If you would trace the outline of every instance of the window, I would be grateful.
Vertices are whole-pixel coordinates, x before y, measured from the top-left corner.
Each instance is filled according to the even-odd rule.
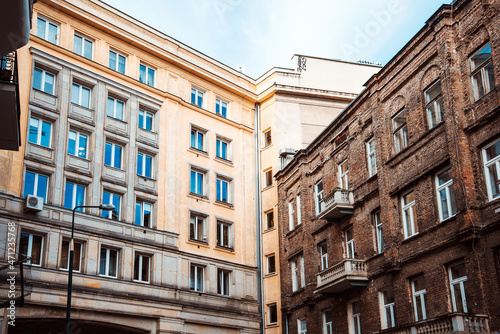
[[[358,301],[354,301],[349,304],[349,312],[348,312],[350,316],[349,329],[350,334],[361,334],[360,317],[360,302]]]
[[[276,303],[274,303],[267,306],[268,308],[268,325],[276,325],[277,323],[277,307]]]
[[[63,240],[61,250],[61,256],[60,269],[68,270],[69,266],[70,252],[70,240]],[[82,256],[82,249],[83,245],[79,242],[74,242],[74,250],[73,267],[73,271],[77,272],[81,272]]]
[[[366,143],[367,153],[368,169],[368,173],[369,177],[371,177],[376,174],[377,174],[376,155],[374,139],[372,138]]]
[[[296,291],[300,288],[306,287],[305,286],[305,281],[304,260],[302,254],[298,256],[291,260],[292,282],[292,291]]]
[[[382,221],[380,217],[380,211],[376,211],[378,212],[373,213],[373,219],[375,227],[376,241],[376,249],[378,254],[384,252],[385,244],[384,245],[383,230],[383,225]]]
[[[301,218],[301,198],[299,194],[296,198],[296,210],[297,226],[301,224],[302,223]]]
[[[217,293],[225,296],[229,296],[230,292],[229,293],[230,281],[230,272],[225,270],[219,269],[217,271]]]
[[[452,300],[453,310],[454,312],[467,313],[468,311],[466,299],[466,284],[467,280],[465,264],[462,262],[455,264],[451,265],[448,269],[449,273],[450,285]]]
[[[52,124],[51,123],[34,117],[30,117],[29,129],[29,133],[28,142],[46,147],[50,147],[51,139],[51,128]]]
[[[203,292],[204,269],[203,267],[195,265],[191,265],[190,270],[190,290],[201,292]]]
[[[216,114],[221,116],[225,118],[227,117],[227,111],[228,103],[222,100],[217,98],[216,101]]]
[[[306,334],[307,332],[307,330],[306,319],[299,319],[298,322],[298,326],[299,334]]]
[[[323,316],[324,324],[324,333],[327,334],[333,334],[333,315],[331,310],[327,310],[329,311],[324,312]]]
[[[382,292],[383,305],[382,324],[382,329],[385,329],[395,327],[395,317],[394,308],[395,304],[394,293],[392,289]]]
[[[274,228],[274,211],[270,211],[266,213],[265,212],[266,220],[266,229],[270,229]]]
[[[219,221],[217,221],[216,241],[216,245],[220,247],[230,248],[232,247],[231,228],[231,224],[225,222]]]
[[[74,38],[74,49],[73,51],[77,54],[82,56],[88,59],[92,60],[93,56],[93,41],[88,38],[82,36],[75,33]]]
[[[198,107],[203,108],[204,102],[204,92],[200,90],[193,87],[191,90],[191,103],[198,106]]]
[[[34,70],[33,79],[33,87],[34,89],[42,91],[48,94],[54,95],[55,81],[55,75],[44,70],[39,68],[35,68]]]
[[[194,214],[191,214],[190,219],[190,232],[189,236],[190,240],[203,242],[207,243],[207,239],[205,233],[205,221],[206,217]]]
[[[83,206],[85,203],[85,186],[84,186],[69,182],[66,182],[65,188],[64,207],[68,209],[73,210],[77,206]],[[83,208],[79,208],[75,210],[78,211],[83,212]]]
[[[471,77],[475,100],[477,101],[489,92],[495,88],[494,72],[493,65],[491,57],[491,46],[492,45],[488,44],[480,50],[470,58],[471,68]]]
[[[204,143],[205,136],[205,132],[202,132],[202,131],[192,127],[191,132],[191,147],[202,151],[205,151],[205,141]]]
[[[327,242],[325,241],[321,243],[320,243],[318,247],[320,252],[321,260],[321,270],[324,270],[328,268],[328,259],[327,246]]]
[[[19,252],[21,259],[32,257],[24,263],[35,266],[41,266],[42,260],[43,236],[22,232],[20,239]]]
[[[117,52],[110,50],[109,53],[109,68],[110,68],[123,74],[125,74],[126,58],[127,57]]]
[[[76,131],[70,130],[68,136],[68,154],[82,158],[87,158],[87,145],[88,139],[87,135],[81,133]]]
[[[226,159],[224,160],[229,160],[228,155],[228,151],[229,143],[223,139],[217,138],[216,143],[216,156],[219,158]]]
[[[267,274],[275,274],[276,272],[276,258],[274,254],[266,256],[267,268]]]
[[[148,85],[154,87],[155,75],[155,69],[154,69],[147,65],[141,64],[140,63],[140,68],[139,81]]]
[[[318,214],[322,212],[323,206],[323,188],[322,181],[319,181],[315,186],[315,200],[316,214]]]
[[[264,139],[264,147],[270,146],[272,144],[272,140],[271,131],[270,129],[263,133]]]
[[[152,165],[153,157],[143,153],[138,153],[137,158],[137,175],[138,175],[150,178],[152,177]]]
[[[151,260],[150,256],[144,255],[142,255],[137,253],[135,254],[134,267],[134,280],[137,281],[145,283],[149,283],[150,281],[150,264]]]
[[[435,126],[442,121],[442,107],[443,103],[442,98],[442,90],[440,81],[439,80],[434,83],[424,92],[426,105],[427,114],[429,130]]]
[[[100,258],[99,275],[108,277],[117,278],[118,266],[118,251],[116,250],[104,247],[101,246],[100,254]]]
[[[90,103],[91,89],[89,88],[76,83],[72,83],[71,102],[73,103],[82,106],[86,108],[90,108]]]
[[[265,176],[265,188],[269,187],[273,185],[273,176],[272,169],[270,169],[264,172]]]
[[[413,301],[415,321],[419,321],[427,319],[426,309],[425,302],[425,295],[426,291],[425,286],[425,281],[423,277],[419,277],[414,279],[411,281]]]
[[[406,239],[418,233],[418,228],[415,220],[416,218],[416,208],[415,204],[416,204],[414,195],[414,191],[410,191],[402,196],[402,204],[403,220],[404,234]]]
[[[489,145],[481,151],[483,152],[484,170],[485,176],[488,195],[490,201],[500,197],[500,140],[497,141]]]
[[[47,198],[48,184],[48,177],[37,173],[26,171],[25,173],[24,188],[24,192],[23,197],[30,195],[41,197],[43,198],[43,202],[46,203]]]
[[[338,165],[339,181],[339,187],[343,189],[349,189],[348,174],[349,170],[348,169],[348,164],[347,160]]]
[[[152,204],[145,202],[137,201],[136,203],[135,224],[135,225],[147,227],[152,227]]]
[[[448,169],[439,173],[436,177],[436,182],[438,202],[440,221],[443,221],[456,214],[456,210],[457,212],[453,184],[453,179],[451,174],[451,170],[449,167]]]
[[[121,120],[123,120],[124,112],[124,102],[117,99],[116,98],[108,97],[107,104],[107,116]]]
[[[147,111],[141,110],[139,110],[139,115],[138,124],[139,128],[144,129],[149,131],[153,131],[153,113]]]
[[[105,192],[103,192],[103,204],[112,204],[116,207],[113,211],[109,211],[101,210],[102,211],[101,215],[103,216],[101,217],[107,218],[118,221],[120,220],[120,208],[121,196],[116,194]]]
[[[392,118],[393,132],[395,148],[395,153],[399,153],[408,146],[408,137],[406,121],[406,112],[404,109],[397,114],[397,115]]]
[[[354,243],[353,228],[351,227],[345,231],[346,245],[346,254],[347,258],[351,258],[354,259],[356,254],[355,251]]]
[[[37,36],[54,44],[58,44],[59,34],[58,35],[59,26],[55,23],[54,23],[47,19],[46,19],[39,16],[37,18],[37,25],[36,34]]]
[[[295,213],[294,204],[293,202],[289,202],[288,205],[289,223],[289,230],[292,231],[295,227]]]
[[[229,181],[220,178],[216,178],[216,200],[220,202],[229,203]]]
[[[106,142],[105,147],[105,154],[104,165],[116,168],[121,169],[122,161],[121,156],[122,158],[122,147],[116,144],[108,142]]]
[[[204,178],[205,174],[204,172],[192,169],[190,175],[190,191],[191,193],[203,196],[204,194]]]

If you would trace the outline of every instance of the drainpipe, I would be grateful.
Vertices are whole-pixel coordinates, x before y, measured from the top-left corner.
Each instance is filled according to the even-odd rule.
[[[265,313],[263,293],[263,277],[262,254],[261,207],[261,185],[260,162],[260,104],[255,102],[254,117],[254,130],[255,164],[255,201],[256,223],[256,245],[258,276],[257,285],[258,301],[261,317],[261,333],[265,334]]]

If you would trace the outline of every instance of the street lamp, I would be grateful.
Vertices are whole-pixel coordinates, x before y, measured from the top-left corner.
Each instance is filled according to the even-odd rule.
[[[70,334],[70,323],[71,303],[72,283],[74,256],[74,232],[75,214],[75,210],[79,208],[98,208],[107,211],[111,211],[115,209],[115,206],[112,204],[104,204],[97,206],[76,206],[72,211],[72,221],[71,236],[70,245],[69,264],[68,271],[69,269],[68,284],[67,302],[66,319],[66,334]]]

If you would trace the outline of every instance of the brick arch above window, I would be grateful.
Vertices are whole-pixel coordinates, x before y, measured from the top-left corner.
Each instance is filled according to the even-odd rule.
[[[392,117],[398,113],[403,109],[405,108],[406,104],[406,100],[404,96],[400,95],[396,97],[395,97],[393,101],[390,106],[390,117]]]
[[[467,39],[466,49],[468,58],[470,56],[490,41],[490,35],[487,30],[485,26],[479,26],[475,32],[471,33]]]
[[[420,84],[421,88],[420,90],[422,91],[429,87],[432,83],[439,79],[440,79],[439,73],[439,67],[436,65],[431,65],[430,67],[426,69],[422,77]]]

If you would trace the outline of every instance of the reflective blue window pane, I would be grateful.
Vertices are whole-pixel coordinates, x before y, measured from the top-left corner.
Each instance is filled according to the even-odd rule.
[[[221,142],[222,141],[218,140],[216,142],[216,155],[217,157],[221,157],[220,146],[221,146]]]
[[[100,257],[100,263],[99,274],[101,275],[105,275],[106,273],[106,260],[107,250],[103,248],[101,248]],[[104,210],[103,212],[105,212]]]
[[[40,18],[37,18],[37,26],[36,35],[41,38],[44,39],[45,39],[45,35],[46,25],[47,24],[46,21]]]
[[[79,92],[80,86],[78,85],[73,83],[72,85],[71,96],[71,102],[75,104],[79,104]]]
[[[137,157],[137,174],[139,175],[143,175],[143,154],[139,153]]]
[[[103,204],[111,204],[110,196],[112,195],[106,192],[103,192],[103,198],[102,200]],[[110,216],[110,212],[109,211],[101,210],[101,216],[107,218],[111,217]]]
[[[39,120],[34,118],[30,118],[29,132],[29,136],[28,140],[30,143],[34,143],[37,144],[38,142],[38,134]]]
[[[196,138],[195,140],[196,133],[195,131],[191,131],[191,147],[196,147]]]
[[[114,117],[114,99],[108,97],[107,104],[107,116]]]
[[[30,172],[26,172],[25,175],[24,188],[24,192],[23,197],[26,197],[26,195],[35,195],[34,191],[35,187],[35,174]]]
[[[121,56],[119,56],[118,59],[118,72],[122,73],[123,75],[125,72],[125,57]]]
[[[147,227],[151,227],[151,204],[147,203],[143,203],[143,226]]]
[[[72,131],[70,131],[68,137],[68,154],[72,155],[76,155],[75,149],[76,147],[76,142],[77,136],[76,132]]]
[[[196,193],[196,173],[193,171],[191,171],[190,186],[190,192],[195,193]]]
[[[217,200],[221,200],[221,180],[216,180],[216,198]]]
[[[228,202],[228,195],[227,197],[228,189],[228,183],[226,182],[222,182],[222,201],[227,202]]]
[[[141,203],[136,203],[135,214],[135,225],[141,225],[141,214],[142,208]]]
[[[196,92],[193,88],[191,91],[191,103],[194,104],[196,103]]]
[[[41,140],[40,145],[47,147],[50,147],[50,140],[51,128],[51,124],[47,122],[43,121],[45,122],[42,122],[42,127]]]
[[[52,74],[45,72],[45,80],[44,87],[43,91],[49,94],[54,94],[54,82],[55,78]]]
[[[145,83],[146,83],[146,67],[144,65],[140,65],[140,70],[139,81]]]
[[[123,119],[124,103],[120,101],[116,101],[116,115],[115,117],[120,120],[124,120]]]
[[[48,40],[50,42],[54,44],[57,44],[57,37],[58,27],[55,25],[51,23],[49,23]]]
[[[153,69],[149,69],[148,67],[148,80],[147,84],[151,86],[154,86],[154,77],[155,71]]]
[[[152,159],[153,158],[149,156],[145,156],[145,176],[147,177],[151,177]]]
[[[112,211],[112,219],[115,220],[119,220],[120,204],[120,197],[117,195],[113,195],[113,203],[111,203],[115,206],[115,210]]]
[[[85,58],[92,59],[92,50],[93,46],[91,41],[85,39],[84,42],[84,53],[83,55]]]
[[[197,193],[201,195],[203,194],[203,175],[201,173],[197,173]]]
[[[203,135],[202,133],[198,133],[198,140],[197,145],[198,143],[197,147],[198,149],[203,150]]]
[[[145,112],[143,111],[139,111],[139,113],[138,124],[139,128],[144,128],[144,116]]]
[[[109,53],[109,68],[116,70],[116,60],[117,54],[115,52],[111,51]]]
[[[90,106],[90,89],[83,87],[82,86],[81,99],[80,104],[84,107],[89,108]]]
[[[79,139],[78,156],[82,158],[86,158],[87,137],[87,136],[80,134]]]
[[[115,150],[114,159],[113,167],[117,168],[121,168],[121,158],[122,148],[119,146],[115,146]]]
[[[71,210],[74,208],[73,197],[73,189],[75,185],[67,182],[66,185],[65,189],[64,202],[64,207]]]
[[[80,55],[82,55],[82,38],[79,36],[75,35],[74,38],[74,52]]]
[[[223,142],[221,144],[221,157],[225,159],[227,159],[227,143]]]
[[[146,113],[146,130],[152,131],[152,126],[153,118],[152,114],[148,113]]]
[[[85,187],[84,187],[80,185],[76,185],[76,197],[75,206],[83,206],[84,204],[85,191]],[[83,208],[80,208],[76,210],[79,211],[83,211]]]
[[[42,175],[38,175],[37,192],[36,196],[38,196],[43,198],[43,202],[46,203],[46,199],[48,182],[48,177]]]
[[[33,88],[38,90],[42,90],[42,77],[43,73],[42,70],[35,68],[34,74],[33,77]]]
[[[112,156],[112,144],[108,143],[106,143],[105,148],[105,162],[104,160],[105,165],[110,166],[111,166]]]
[[[222,108],[221,115],[225,118],[226,116],[227,108],[225,103],[223,103]]]
[[[200,95],[198,95],[197,104],[201,109],[202,105],[203,97]]]

